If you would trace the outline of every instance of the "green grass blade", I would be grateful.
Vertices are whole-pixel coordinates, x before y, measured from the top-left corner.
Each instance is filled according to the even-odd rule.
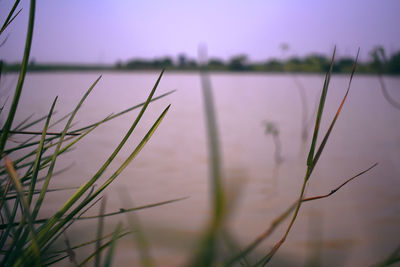
[[[120,223],[119,223],[114,233],[110,244],[108,250],[105,260],[104,267],[110,267],[111,265],[114,254],[116,243],[117,239],[118,241],[118,235],[119,237],[122,228],[122,224]]]
[[[18,14],[21,10],[13,17],[13,15],[20,1],[21,0],[16,0],[6,19],[3,24],[0,30],[0,36],[3,32],[12,21]]]
[[[46,245],[43,250],[43,251],[47,251],[52,245],[61,235],[65,233],[65,232],[75,221],[80,219],[81,215],[82,216],[94,206],[103,198],[101,197],[95,201],[89,205],[89,203],[85,208],[76,218],[72,218],[65,226],[54,235],[52,236],[50,240]],[[85,198],[86,199],[92,195],[94,190],[94,186],[92,187],[91,187],[90,191]],[[40,231],[46,226],[44,225],[38,230]]]
[[[312,168],[313,169],[317,162],[326,144],[330,134],[333,128],[345,102],[347,98],[351,85],[352,80],[357,67],[357,65],[359,54],[360,49],[358,49],[358,50],[355,62],[353,66],[353,67],[349,82],[346,92],[338,109],[335,115],[333,120],[330,125],[327,132],[324,137],[322,142],[318,149],[318,150],[313,159],[311,164]]]
[[[97,254],[95,253],[99,253],[99,251],[96,251],[93,253],[83,261],[80,265],[81,266],[86,266],[86,265],[89,261],[93,259],[93,257]],[[106,248],[111,244],[112,240],[109,241],[105,243],[105,244],[101,246],[100,250],[102,250]],[[119,239],[123,237],[124,236],[125,236],[130,233],[129,231],[118,235],[116,239]],[[114,231],[113,236],[115,233]]]
[[[179,198],[165,201],[148,204],[136,207],[125,209],[120,209],[117,211],[103,214],[103,215],[86,216],[82,216],[74,217],[73,220],[84,220],[97,219],[100,217],[109,217],[122,214],[149,208],[156,207],[172,203],[183,200],[189,198],[187,197],[181,197],[183,198]],[[48,219],[48,218],[44,219],[38,219],[33,222],[35,224],[39,224],[44,223],[49,220]],[[49,189],[48,192],[53,192],[63,190],[77,189],[75,188],[61,188],[59,189]],[[6,229],[9,225],[8,223],[6,224],[0,224],[0,230],[2,230]],[[14,222],[13,225],[17,225],[21,222]]]
[[[137,105],[131,107],[115,114],[115,115],[110,116],[106,121],[108,121],[116,118],[131,111],[144,106],[147,103],[145,102],[144,102]],[[176,90],[173,90],[166,93],[160,95],[151,99],[150,102],[150,103],[160,99],[173,93]],[[75,133],[78,132],[83,131],[91,127],[97,123],[94,123],[76,130],[71,131],[71,133]]]
[[[62,187],[64,188],[60,188],[48,189],[47,192],[56,192],[68,190],[75,190],[79,188],[77,187]],[[16,198],[18,196],[15,193],[11,192],[9,193],[5,199],[6,200],[11,200]],[[41,194],[39,193],[42,191],[38,190],[34,190],[33,195]],[[27,194],[29,192],[25,190],[24,193],[25,194]],[[0,230],[3,229],[1,224],[0,226]],[[35,222],[36,224],[36,221]]]
[[[212,217],[211,222],[199,243],[193,258],[190,264],[193,266],[208,266],[214,264],[217,253],[217,237],[220,233],[225,213],[225,196],[223,188],[222,175],[222,164],[219,147],[218,132],[216,117],[215,107],[213,98],[210,78],[208,74],[206,65],[203,65],[200,70],[200,75],[202,88],[204,108],[205,114],[208,143],[209,163],[209,168],[210,190],[212,202]],[[199,47],[199,57],[201,62],[207,62],[207,52],[205,47]]]
[[[335,55],[336,51],[336,47],[335,46],[333,53],[331,61],[329,70],[326,75],[322,91],[321,93],[320,102],[317,114],[311,145],[307,160],[307,166],[311,166],[314,157],[314,153],[318,136],[319,129],[321,120],[326,97],[329,85],[333,67],[334,63]]]
[[[13,131],[18,131],[20,127],[21,128],[25,124],[32,118],[34,114],[33,113],[30,115],[21,122],[16,126],[15,126],[13,130],[10,130],[10,132]]]
[[[119,209],[119,210],[114,212],[108,213],[101,215],[101,217],[106,217],[113,216],[134,211],[150,208],[164,205],[172,203],[183,200],[189,198],[187,197],[181,197],[183,198],[179,198],[165,201],[153,203],[141,206],[131,208],[127,209]],[[80,217],[79,220],[94,219],[100,217],[98,216],[82,216],[84,217]]]
[[[65,244],[67,248],[66,249],[67,254],[70,262],[71,263],[75,266],[78,266],[78,264],[76,260],[76,254],[72,248],[71,248],[69,240],[65,233],[64,232],[65,238]]]
[[[95,267],[100,267],[101,261],[101,252],[100,250],[102,238],[101,238],[103,235],[104,217],[106,201],[106,197],[105,196],[102,200],[99,212],[99,215],[97,227],[97,239],[95,249],[95,251],[100,251],[96,254],[95,259]]]
[[[7,200],[8,192],[10,188],[11,182],[12,182],[10,177],[9,180],[8,178],[5,186],[4,187],[4,192],[2,187],[1,189],[2,191],[2,196],[0,200],[0,211],[1,211],[4,201],[6,201]]]
[[[49,123],[57,100],[57,96],[54,100],[49,112],[45,125],[43,129],[42,135],[39,146],[37,150],[36,158],[35,161],[34,166],[32,171],[31,184],[28,195],[28,203],[30,207],[35,188],[37,177],[39,172],[39,168],[43,152],[43,148],[46,135]]]
[[[87,241],[77,245],[73,246],[71,246],[71,249],[75,250],[86,246],[94,244],[99,241],[97,240],[99,239],[95,239],[93,240]],[[47,253],[52,254],[59,254],[67,252],[65,250],[64,248],[64,250],[60,250],[50,251]],[[113,236],[114,232],[114,231],[105,235],[100,238],[102,240],[104,240],[108,238]],[[122,232],[119,237],[122,237],[132,232],[130,232],[125,229],[120,232]],[[103,246],[102,244],[101,246]]]
[[[105,121],[106,121],[108,117],[107,116],[104,120],[99,122],[91,128],[85,132],[80,134],[79,137],[74,140],[58,151],[58,155],[62,155],[60,154],[65,153],[68,151],[78,142],[87,135],[94,130]],[[40,169],[42,169],[46,167],[48,163],[50,163],[52,158],[50,157],[46,157],[42,162],[41,166],[40,164]],[[29,178],[32,173],[30,172],[24,177],[20,179],[24,181],[28,178]],[[51,145],[44,147],[47,149],[52,146],[57,145],[55,144],[49,144]],[[25,165],[21,165],[20,167],[25,167]],[[54,177],[54,172],[53,175]]]
[[[203,91],[204,107],[206,115],[207,135],[208,136],[209,148],[210,165],[211,169],[210,176],[212,187],[211,186],[213,201],[214,219],[217,224],[222,218],[223,211],[224,207],[224,198],[222,181],[221,166],[221,161],[219,147],[218,132],[213,98],[211,88],[211,83],[208,74],[203,72],[201,75],[201,79]]]
[[[23,58],[22,62],[19,76],[13,100],[8,114],[7,119],[2,129],[3,131],[0,137],[0,154],[4,154],[3,153],[8,136],[9,131],[13,122],[20,97],[25,78],[26,73],[29,60],[29,56],[32,42],[33,29],[34,25],[35,10],[36,2],[35,0],[30,0],[30,8],[28,26],[27,34],[24,52]]]
[[[4,203],[3,208],[5,216],[8,222],[6,226],[6,228],[1,237],[0,242],[0,249],[4,249],[3,248],[9,238],[17,236],[17,234],[14,225],[15,218],[18,210],[19,204],[19,199],[16,199],[15,203],[14,201],[14,206],[12,211],[10,213],[10,210],[7,202]],[[11,254],[12,253],[12,249],[7,249],[7,252],[4,257],[1,263],[0,262],[0,266],[4,266],[4,264],[3,264],[6,260]]]
[[[101,78],[101,75],[90,87],[86,92],[77,105],[71,115],[64,129],[54,152],[52,158],[50,165],[48,168],[47,176],[42,186],[42,191],[37,201],[34,209],[32,213],[34,219],[36,219],[36,217],[39,211],[43,201],[53,172],[57,157],[58,157],[61,146],[68,129],[74,118],[76,114],[90,93]]]
[[[127,217],[130,228],[131,228],[134,239],[133,239],[137,246],[140,259],[141,266],[145,267],[149,267],[153,266],[149,245],[141,226],[139,218],[135,213],[131,214],[127,214]],[[133,205],[130,197],[128,193],[125,191],[123,195],[120,197],[123,197],[122,200],[123,203],[127,203],[131,206]]]

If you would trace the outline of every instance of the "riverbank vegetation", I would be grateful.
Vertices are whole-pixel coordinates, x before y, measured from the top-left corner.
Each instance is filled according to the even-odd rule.
[[[277,59],[273,59],[257,62],[251,62],[245,54],[241,54],[233,57],[225,61],[218,58],[210,58],[206,64],[208,71],[232,71],[239,72],[243,71],[262,72],[286,72],[311,73],[325,73],[329,70],[330,58],[324,55],[317,54],[313,54],[303,57],[290,57],[285,60]],[[181,53],[177,58],[166,57],[151,59],[135,58],[124,62],[120,61],[114,64],[107,65],[91,64],[65,64],[61,63],[55,64],[37,63],[32,58],[28,66],[28,71],[84,71],[119,70],[129,71],[130,70],[158,70],[162,68],[175,71],[196,71],[200,70],[200,65],[198,61],[188,57]],[[396,75],[400,74],[400,51],[394,53],[386,58],[386,54],[383,48],[378,46],[373,49],[369,54],[369,59],[364,62],[358,62],[358,73],[375,74],[379,73]],[[354,58],[348,57],[343,57],[336,60],[332,70],[333,73],[347,73],[351,72],[354,62]],[[16,63],[7,63],[3,62],[3,68],[5,72],[17,72],[20,68],[20,64]],[[379,57],[380,53],[385,55],[384,61]]]

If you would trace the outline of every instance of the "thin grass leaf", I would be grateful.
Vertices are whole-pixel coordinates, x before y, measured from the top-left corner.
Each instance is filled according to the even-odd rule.
[[[10,188],[11,182],[11,178],[7,179],[7,182],[4,188],[4,189],[1,200],[0,201],[0,211],[1,211],[4,201],[8,200],[7,199],[8,192]]]
[[[33,31],[36,1],[32,0],[30,2],[30,6],[27,35],[24,52],[23,58],[20,71],[18,80],[12,103],[8,114],[7,119],[2,129],[3,131],[0,137],[0,155],[4,154],[3,153],[10,129],[14,119],[16,111],[19,101],[22,90],[29,60],[29,56],[31,47]]]
[[[179,198],[165,201],[159,202],[154,203],[127,209],[126,208],[120,209],[117,211],[109,213],[104,214],[100,217],[106,217],[113,216],[117,215],[134,211],[136,211],[149,208],[160,206],[172,203],[183,200],[189,198],[187,197],[181,197],[183,198]],[[78,219],[81,220],[100,218],[99,217],[101,216],[84,216],[80,218]]]
[[[100,250],[103,233],[104,223],[104,217],[106,202],[106,197],[104,197],[101,203],[98,220],[97,229],[97,239],[95,249],[95,251],[99,251],[100,252],[96,254],[95,259],[95,267],[100,267],[101,261],[101,252]]]
[[[318,161],[319,158],[326,144],[330,134],[341,111],[344,104],[347,98],[351,85],[352,79],[357,67],[357,65],[360,49],[358,49],[358,50],[355,62],[353,66],[353,67],[349,82],[346,92],[338,109],[335,115],[333,120],[330,125],[327,132],[326,133],[322,142],[318,149],[317,153],[316,153],[314,158],[313,158],[311,166],[312,166],[312,170]]]
[[[42,132],[32,131],[15,131],[11,130],[10,129],[9,134],[13,134],[30,135],[42,135]],[[61,133],[49,132],[45,134],[47,135],[60,136],[63,134]],[[68,132],[64,135],[69,136],[77,136],[81,134],[77,133],[68,133]],[[1,129],[0,132],[2,132]]]
[[[140,259],[141,266],[145,267],[149,267],[153,266],[153,264],[149,247],[147,240],[141,226],[140,221],[138,217],[135,213],[130,213],[132,214],[126,214],[127,216],[128,222],[133,234],[134,240],[137,246]],[[122,200],[123,203],[127,203],[131,206],[133,205],[130,197],[128,193],[125,191],[123,195],[120,197],[123,197]]]
[[[321,93],[320,102],[317,114],[311,145],[307,160],[307,166],[311,166],[313,158],[314,158],[314,152],[318,136],[319,129],[321,120],[326,97],[329,85],[333,67],[335,56],[336,50],[336,46],[335,46],[332,57],[329,69],[325,77],[324,85]]]
[[[115,231],[110,244],[109,247],[105,260],[104,267],[110,267],[112,263],[112,261],[114,254],[116,243],[120,234],[122,228],[122,224],[120,223],[119,223]]]
[[[319,199],[326,198],[334,194],[335,193],[348,183],[358,177],[369,171],[378,165],[378,163],[374,163],[372,166],[363,171],[348,179],[340,185],[329,192],[328,194],[324,195],[317,196],[306,198],[303,199],[302,202],[305,202]]]
[[[36,182],[39,171],[40,164],[43,153],[43,148],[46,135],[49,123],[58,97],[57,96],[54,100],[49,112],[45,125],[42,132],[42,135],[39,146],[37,150],[36,158],[33,167],[31,180],[30,187],[28,195],[28,203],[30,207],[31,203],[36,184]]]
[[[20,1],[21,0],[16,0],[6,19],[2,26],[0,30],[0,36],[3,32],[12,21],[19,13],[21,10],[13,17],[13,15]]]
[[[209,162],[209,176],[211,188],[212,208],[212,218],[210,223],[200,242],[192,260],[190,264],[192,266],[208,266],[213,265],[218,254],[217,250],[218,246],[217,245],[218,237],[221,233],[221,229],[223,224],[223,220],[226,214],[225,199],[225,194],[222,181],[221,160],[219,148],[218,132],[216,119],[216,115],[211,87],[211,82],[206,68],[207,56],[207,52],[205,47],[199,47],[199,56],[200,62],[203,62],[200,72],[201,83],[202,87],[204,108],[205,112],[207,134],[208,140]]]
[[[13,130],[10,130],[10,132],[13,131],[18,131],[19,129],[20,128],[30,120],[34,115],[34,113],[33,113],[30,115],[21,122],[16,126],[15,126]]]
[[[115,115],[110,116],[106,121],[108,121],[116,118],[131,111],[144,106],[145,104],[146,106],[147,101],[131,107],[115,114]],[[149,103],[153,102],[171,94],[175,92],[177,90],[173,90],[166,93],[160,95],[151,99]],[[97,123],[94,123],[81,128],[71,131],[71,133],[75,133],[83,131],[91,127]]]
[[[91,216],[82,216],[74,217],[73,220],[84,220],[97,219],[101,217],[106,218],[104,217],[109,217],[122,214],[140,210],[145,209],[156,207],[172,203],[183,200],[189,198],[187,197],[181,197],[183,198],[179,198],[165,201],[148,204],[136,207],[125,209],[127,208],[121,209],[117,211],[103,214],[102,216],[97,215]],[[44,223],[48,221],[48,218],[44,219],[38,219],[33,222],[35,224],[40,224]],[[75,188],[61,188],[59,189],[49,189],[48,192],[53,192],[62,190],[77,189]],[[6,228],[10,224],[6,223],[8,224],[0,224],[0,230],[2,230]],[[17,225],[21,222],[14,222],[13,225]],[[40,193],[40,190],[39,192],[36,193]]]
[[[98,122],[98,124],[94,126],[85,132],[80,134],[79,137],[74,140],[58,151],[58,155],[60,155],[67,152],[68,151],[78,142],[87,135],[94,130],[105,121],[106,121],[108,117],[107,117],[102,121]],[[49,165],[46,164],[50,163],[52,158],[49,156],[44,158],[41,165],[40,164],[40,169],[43,169]],[[24,177],[20,179],[24,181],[28,178],[29,178],[32,173],[30,172]],[[45,149],[47,149],[52,146],[57,145],[55,144],[51,144]],[[21,165],[21,167],[24,167],[26,165]],[[54,172],[52,176],[56,175],[55,174]],[[66,142],[68,140],[66,139],[65,139]],[[72,139],[67,139],[69,140],[71,140]]]
[[[45,247],[44,247],[43,251],[47,251],[51,246],[75,221],[80,219],[81,217],[82,216],[94,206],[103,198],[101,197],[95,201],[89,205],[89,203],[85,208],[77,217],[70,220],[69,221],[66,226],[65,226],[59,231],[54,235],[52,237]],[[85,198],[86,199],[88,199],[93,193],[95,186],[92,186],[90,190],[90,191]],[[43,229],[45,225],[43,225],[42,228],[39,229],[39,231]]]
[[[67,248],[66,251],[67,252],[70,263],[71,263],[75,266],[78,266],[78,264],[76,260],[76,255],[73,249],[71,248],[69,240],[65,233],[64,232],[65,239],[65,243]]]
[[[82,262],[81,262],[79,266],[86,266],[86,265],[89,261],[93,259],[93,257],[100,251],[96,251],[90,255]],[[105,243],[105,244],[101,246],[100,250],[102,250],[106,248],[111,244],[112,240],[109,241]],[[122,238],[124,236],[125,236],[131,232],[124,232],[126,233],[119,234],[116,239],[116,240]],[[115,231],[113,234],[114,235]]]
[[[377,264],[373,265],[375,267],[384,267],[392,265],[396,263],[400,262],[400,246],[398,246],[385,260]]]
[[[16,231],[13,223],[15,219],[19,205],[19,199],[16,199],[15,203],[14,201],[14,206],[12,211],[10,213],[10,210],[7,202],[4,203],[3,208],[5,215],[8,221],[8,225],[6,225],[6,227],[5,231],[4,231],[0,241],[0,249],[4,249],[3,248],[9,238],[16,236]],[[0,262],[0,266],[4,266],[4,263],[9,256],[10,254],[11,256],[12,249],[8,248],[4,257],[1,263]]]
[[[75,190],[79,188],[77,187],[62,187],[64,188],[60,188],[48,189],[47,191],[48,193],[55,192],[63,191],[68,190]],[[6,200],[11,200],[16,198],[18,194],[11,192],[10,193],[5,199]],[[40,194],[41,190],[35,190],[33,193],[33,195],[35,195]],[[24,190],[24,194],[26,194],[27,196],[28,191],[26,190]],[[2,227],[0,224],[0,229],[1,231]],[[39,181],[39,180],[40,179],[36,180]],[[24,186],[23,183],[22,185]],[[36,224],[36,221],[35,222]]]
[[[71,163],[65,167],[55,172],[53,172],[53,177],[54,177],[61,174],[62,173],[63,173],[69,169],[74,165],[76,164],[73,162]],[[38,177],[37,182],[39,182],[44,181],[46,177],[44,176],[39,178]],[[23,185],[25,185],[29,183],[30,182],[27,178],[23,183]],[[78,187],[71,187],[74,189],[78,189]],[[49,189],[50,191],[52,190],[50,189]]]
[[[95,240],[91,240],[71,247],[71,249],[75,250],[86,246],[94,244],[99,241],[97,240],[99,239],[93,239]],[[67,251],[65,250],[58,250],[54,251],[50,251],[47,253],[52,254],[59,254],[64,253]],[[105,235],[100,238],[102,240],[104,240],[108,238],[113,236],[114,232],[114,231]],[[120,235],[120,237],[124,236],[131,233],[132,232],[125,229],[124,229]]]
[[[52,257],[52,258],[45,262],[46,266],[49,266],[57,263],[69,257],[69,255],[67,254],[63,256],[57,258],[57,256]]]
[[[221,168],[221,164],[219,147],[218,132],[213,98],[211,88],[211,83],[208,74],[203,71],[201,74],[201,78],[204,103],[204,108],[206,115],[207,134],[208,138],[209,146],[210,168],[210,177],[212,186],[212,190],[214,218],[215,222],[220,221],[222,217],[224,206],[224,197],[222,181]]]
[[[71,115],[64,129],[57,145],[54,153],[49,167],[48,168],[47,176],[42,186],[42,191],[37,201],[34,209],[32,213],[34,219],[36,219],[36,217],[39,211],[43,201],[53,172],[57,157],[58,157],[61,146],[68,129],[74,118],[76,114],[90,93],[101,78],[101,76],[99,76],[99,77],[90,87],[86,92],[77,105]]]

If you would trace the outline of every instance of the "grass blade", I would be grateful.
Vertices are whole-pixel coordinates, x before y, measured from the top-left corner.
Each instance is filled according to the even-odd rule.
[[[336,51],[336,47],[335,46],[333,53],[331,61],[329,70],[326,75],[322,91],[321,93],[320,102],[319,106],[315,123],[315,126],[313,134],[312,141],[310,148],[309,154],[307,160],[307,166],[311,166],[314,156],[314,152],[317,140],[320,124],[321,120],[327,92],[329,85],[333,67],[335,56]]]
[[[112,262],[112,259],[113,257],[116,244],[117,239],[118,241],[118,235],[119,237],[122,228],[122,224],[120,222],[117,227],[112,238],[111,242],[109,246],[108,252],[105,259],[104,267],[110,267]]]
[[[57,157],[58,157],[61,146],[68,129],[78,111],[87,97],[101,78],[101,75],[90,87],[81,99],[75,108],[70,117],[64,129],[57,145],[54,153],[49,167],[48,168],[47,176],[42,186],[42,191],[37,201],[34,209],[32,215],[33,213],[33,218],[35,219],[38,213],[46,193],[53,172]]]
[[[140,221],[138,217],[135,213],[131,214],[127,214],[127,216],[128,222],[132,232],[134,239],[139,251],[141,266],[145,267],[149,267],[153,266],[151,255],[148,243],[144,233],[141,226]],[[122,202],[124,203],[128,203],[131,207],[132,205],[132,201],[130,198],[129,194],[125,191],[123,195],[121,196],[123,197]]]
[[[100,251],[96,251],[93,253],[80,264],[80,266],[86,266],[86,265],[95,255],[95,254],[99,252]],[[109,241],[105,243],[105,244],[101,246],[100,250],[102,250],[106,248],[111,244],[112,240]],[[121,234],[120,234],[116,237],[115,241],[116,240],[123,237],[124,236],[130,233],[131,232],[126,232]],[[115,233],[114,231],[113,236]]]
[[[101,261],[101,252],[100,250],[103,233],[104,219],[105,208],[106,202],[106,197],[104,197],[101,202],[101,203],[98,220],[97,231],[97,239],[95,249],[95,251],[100,251],[96,254],[95,259],[95,267],[100,267]]]
[[[311,166],[312,166],[312,170],[318,161],[319,158],[326,144],[330,134],[341,111],[344,104],[347,98],[351,85],[352,79],[357,67],[357,65],[360,49],[358,49],[358,50],[355,62],[353,66],[353,67],[349,82],[346,92],[338,109],[335,115],[333,120],[330,125],[327,132],[324,137],[323,141],[322,141],[314,158],[313,158]]]
[[[2,26],[0,30],[0,36],[3,32],[12,21],[19,13],[22,10],[19,10],[17,14],[13,17],[13,15],[20,1],[21,0],[16,0],[13,6],[8,15],[8,16]]]
[[[16,111],[18,105],[24,82],[28,64],[29,60],[29,56],[32,42],[33,29],[34,25],[35,10],[36,2],[35,0],[30,0],[30,7],[28,27],[26,40],[23,58],[22,62],[19,76],[14,96],[7,119],[2,129],[3,131],[0,137],[0,154],[4,154],[3,153],[10,129],[14,119]]]
[[[57,100],[57,96],[54,100],[49,112],[44,128],[43,127],[42,135],[39,146],[37,150],[37,153],[34,165],[32,172],[31,184],[28,195],[28,203],[30,207],[32,199],[32,198],[36,183],[37,178],[39,171],[40,162],[42,157],[43,152],[43,148],[46,135],[49,123]]]

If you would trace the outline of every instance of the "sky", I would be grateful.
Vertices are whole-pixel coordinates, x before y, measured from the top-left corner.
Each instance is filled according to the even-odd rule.
[[[355,56],[359,46],[361,50],[361,60],[367,60],[369,51],[377,45],[383,46],[389,54],[400,51],[400,0],[246,0],[192,0],[63,0],[38,0],[37,4],[31,57],[37,62],[48,63],[81,63],[110,64],[135,58],[152,59],[167,56],[175,58],[181,53],[192,58],[197,58],[197,51],[200,44],[207,45],[209,57],[216,57],[227,61],[230,57],[240,54],[247,54],[250,61],[262,61],[274,58],[283,59],[295,56],[303,57],[312,53],[318,53],[330,56],[335,45],[339,56]],[[7,40],[0,50],[0,59],[10,62],[16,62],[22,59],[29,9],[29,1],[22,0],[20,5],[23,9],[21,13],[0,38],[0,43],[8,36]],[[0,0],[0,21],[3,22],[12,3],[8,0]],[[279,48],[282,43],[289,43],[289,50],[285,53]]]

